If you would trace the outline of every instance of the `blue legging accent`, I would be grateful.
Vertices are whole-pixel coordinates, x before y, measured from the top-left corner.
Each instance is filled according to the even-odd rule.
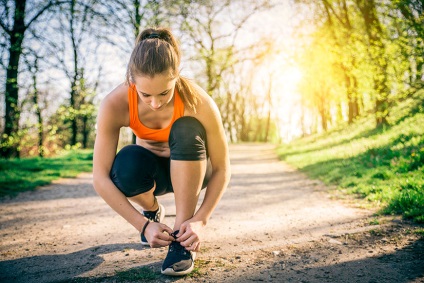
[[[111,169],[110,178],[119,190],[121,190],[126,197],[132,197],[147,192],[156,184],[154,195],[162,195],[173,191],[170,173],[170,161],[174,160],[191,161],[207,159],[207,169],[204,178],[202,188],[206,187],[212,173],[212,167],[207,153],[206,132],[202,124],[197,119],[187,116],[180,118],[174,122],[169,136],[170,158],[159,157],[144,147],[137,145],[128,145],[121,149],[116,156]]]

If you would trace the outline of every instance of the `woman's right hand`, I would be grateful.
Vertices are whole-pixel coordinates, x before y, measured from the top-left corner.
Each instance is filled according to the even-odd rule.
[[[174,233],[172,229],[166,225],[162,223],[152,222],[150,222],[147,226],[144,232],[144,236],[145,236],[151,248],[158,248],[162,247],[169,246],[174,239],[175,238],[171,236],[171,233]]]

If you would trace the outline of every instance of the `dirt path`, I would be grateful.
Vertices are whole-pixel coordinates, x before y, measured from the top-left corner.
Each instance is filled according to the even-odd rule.
[[[183,278],[173,278],[160,275],[161,263],[166,254],[166,249],[145,249],[138,242],[138,235],[132,227],[112,211],[92,189],[92,175],[83,173],[79,178],[62,180],[33,192],[23,193],[18,198],[0,201],[0,282],[211,282],[415,282],[424,282],[424,240],[414,231],[424,228],[411,225],[396,218],[374,217],[372,211],[353,207],[345,201],[335,200],[324,186],[316,181],[312,181],[278,160],[271,145],[251,144],[231,146],[232,178],[229,187],[206,229],[202,252],[198,256],[195,272],[191,276]],[[172,194],[158,198],[167,210],[166,223],[172,227],[175,214]]]

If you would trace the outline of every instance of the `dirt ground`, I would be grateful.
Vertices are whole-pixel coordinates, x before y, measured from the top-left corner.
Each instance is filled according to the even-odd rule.
[[[311,180],[284,163],[278,161],[272,145],[256,144],[231,145],[232,178],[228,189],[205,230],[202,252],[198,254],[194,273],[181,279],[160,275],[160,267],[168,249],[143,248],[139,242],[139,236],[133,228],[107,206],[92,188],[92,175],[87,173],[75,179],[63,179],[33,192],[22,193],[16,198],[0,200],[0,282],[346,282],[424,282],[424,240],[422,234],[423,227],[411,224],[397,217],[375,216],[375,210],[362,208],[357,201],[338,198],[334,192],[317,181]],[[175,213],[172,194],[158,198],[168,211],[164,222],[172,227]]]

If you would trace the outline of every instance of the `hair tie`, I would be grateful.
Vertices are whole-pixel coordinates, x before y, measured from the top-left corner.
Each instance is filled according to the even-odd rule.
[[[147,39],[160,38],[159,34],[157,33],[152,33],[146,37]]]

